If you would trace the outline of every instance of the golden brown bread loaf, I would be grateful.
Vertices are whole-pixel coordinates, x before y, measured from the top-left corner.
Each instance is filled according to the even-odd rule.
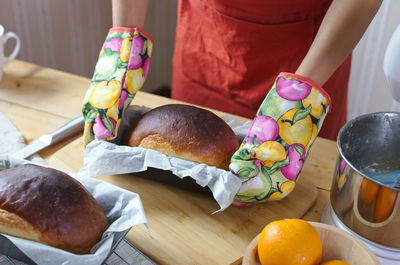
[[[125,138],[125,144],[134,147],[138,146],[159,151],[167,155],[213,166],[227,170],[233,153],[238,149],[239,145],[238,141],[232,129],[219,117],[210,111],[190,105],[178,104],[169,104],[155,108],[144,114],[128,133]]]
[[[35,165],[28,164],[19,167],[0,171],[0,232],[3,233],[36,241],[68,251],[79,254],[89,253],[91,248],[101,239],[103,233],[109,225],[101,207],[91,194],[84,188],[82,184],[70,176],[60,171]]]

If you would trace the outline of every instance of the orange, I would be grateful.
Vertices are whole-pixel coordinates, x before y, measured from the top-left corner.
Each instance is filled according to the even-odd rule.
[[[392,211],[395,201],[397,197],[397,191],[381,186],[379,189],[376,200],[374,211],[374,221],[377,222],[382,222],[386,220],[388,218]]]
[[[340,191],[343,187],[347,180],[346,175],[346,173],[343,173],[337,180],[337,186],[339,190]]]
[[[362,200],[366,205],[370,205],[375,199],[378,192],[379,186],[380,185],[368,179],[364,178],[361,185],[361,190]]]
[[[310,223],[300,219],[284,219],[271,222],[265,226],[260,235],[257,248],[259,259],[262,265],[318,265],[321,259],[322,253],[322,244],[317,231]]]
[[[341,260],[331,260],[329,261],[327,261],[320,264],[322,265],[350,265],[350,264]]]

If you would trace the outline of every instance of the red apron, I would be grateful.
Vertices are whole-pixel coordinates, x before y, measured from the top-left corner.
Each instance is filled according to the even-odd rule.
[[[276,76],[281,72],[295,72],[308,50],[326,11],[332,0],[270,0],[266,1],[254,0],[181,0],[179,4],[173,67],[172,98],[246,117],[253,118],[272,85]],[[350,55],[342,65],[323,86],[330,95],[332,100],[331,111],[327,116],[319,136],[336,140],[337,134],[342,125],[346,122],[347,104],[347,92],[351,59]]]

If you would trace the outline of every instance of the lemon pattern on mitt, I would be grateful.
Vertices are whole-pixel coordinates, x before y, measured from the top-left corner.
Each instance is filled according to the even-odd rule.
[[[117,136],[119,126],[125,111],[130,104],[138,90],[142,87],[148,73],[150,60],[152,52],[153,41],[149,34],[138,28],[119,28],[111,28],[101,49],[92,80],[83,102],[82,110],[85,121],[84,136],[84,142],[85,146],[94,139],[111,140]]]
[[[247,134],[240,147],[231,158],[230,171],[244,180],[234,199],[233,205],[246,205],[260,202],[280,200],[292,192],[310,149],[321,127],[328,110],[330,103],[329,95],[316,83],[309,79],[295,74],[287,73],[280,73],[276,79],[270,91],[260,106],[256,115],[251,124]]]

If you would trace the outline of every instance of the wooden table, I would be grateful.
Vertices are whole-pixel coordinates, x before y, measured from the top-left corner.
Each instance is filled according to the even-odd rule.
[[[16,60],[4,69],[3,79],[0,83],[0,112],[6,115],[23,134],[28,144],[43,134],[54,130],[81,114],[81,103],[85,92],[89,85],[90,79]],[[172,234],[167,235],[160,233],[158,229],[153,229],[153,241],[148,235],[146,229],[133,229],[126,238],[158,263],[165,264],[239,264],[246,245],[251,241],[249,235],[256,235],[261,229],[260,222],[249,229],[244,223],[242,227],[229,227],[231,233],[222,235],[215,231],[215,237],[202,238],[202,234],[193,227],[193,234],[198,233],[199,242],[182,242],[182,238]],[[319,221],[325,207],[329,201],[329,191],[338,152],[336,146],[336,142],[321,138],[317,138],[310,153],[309,157],[300,177],[312,183],[317,187],[318,198],[311,207],[301,218],[312,221]],[[151,108],[178,101],[139,91],[132,104],[145,105]],[[48,148],[39,153],[51,166],[54,154],[80,144],[80,136]],[[128,179],[123,176],[105,176],[101,179],[133,191],[144,180],[134,179]],[[178,220],[183,224],[187,218],[186,214],[169,212],[178,216],[158,216],[163,221],[153,222],[154,226],[162,224],[167,228],[176,224],[169,223]],[[203,225],[201,214],[214,221],[217,228],[223,218],[217,215],[211,216],[210,208],[206,209],[199,207],[199,216],[196,225]],[[195,245],[200,243],[213,245],[215,253],[202,253]],[[225,246],[223,256],[218,253],[218,241],[225,242],[231,241],[232,245]],[[248,230],[248,238],[240,239],[233,237],[242,230]],[[77,154],[69,154],[76,159],[83,156],[83,147]],[[165,188],[165,192],[172,195],[178,191]],[[200,198],[196,203],[209,200],[209,198]],[[168,240],[164,241],[156,238],[168,236]],[[249,214],[256,216],[256,212],[249,210]],[[234,214],[240,214],[239,210],[234,209]],[[144,194],[144,198],[149,199],[149,195]],[[189,193],[188,198],[195,198]],[[280,218],[280,214],[273,217]],[[149,219],[150,227],[152,227],[152,223]],[[144,204],[146,211],[146,200]],[[152,217],[155,213],[151,211]],[[210,225],[210,230],[214,229]]]

